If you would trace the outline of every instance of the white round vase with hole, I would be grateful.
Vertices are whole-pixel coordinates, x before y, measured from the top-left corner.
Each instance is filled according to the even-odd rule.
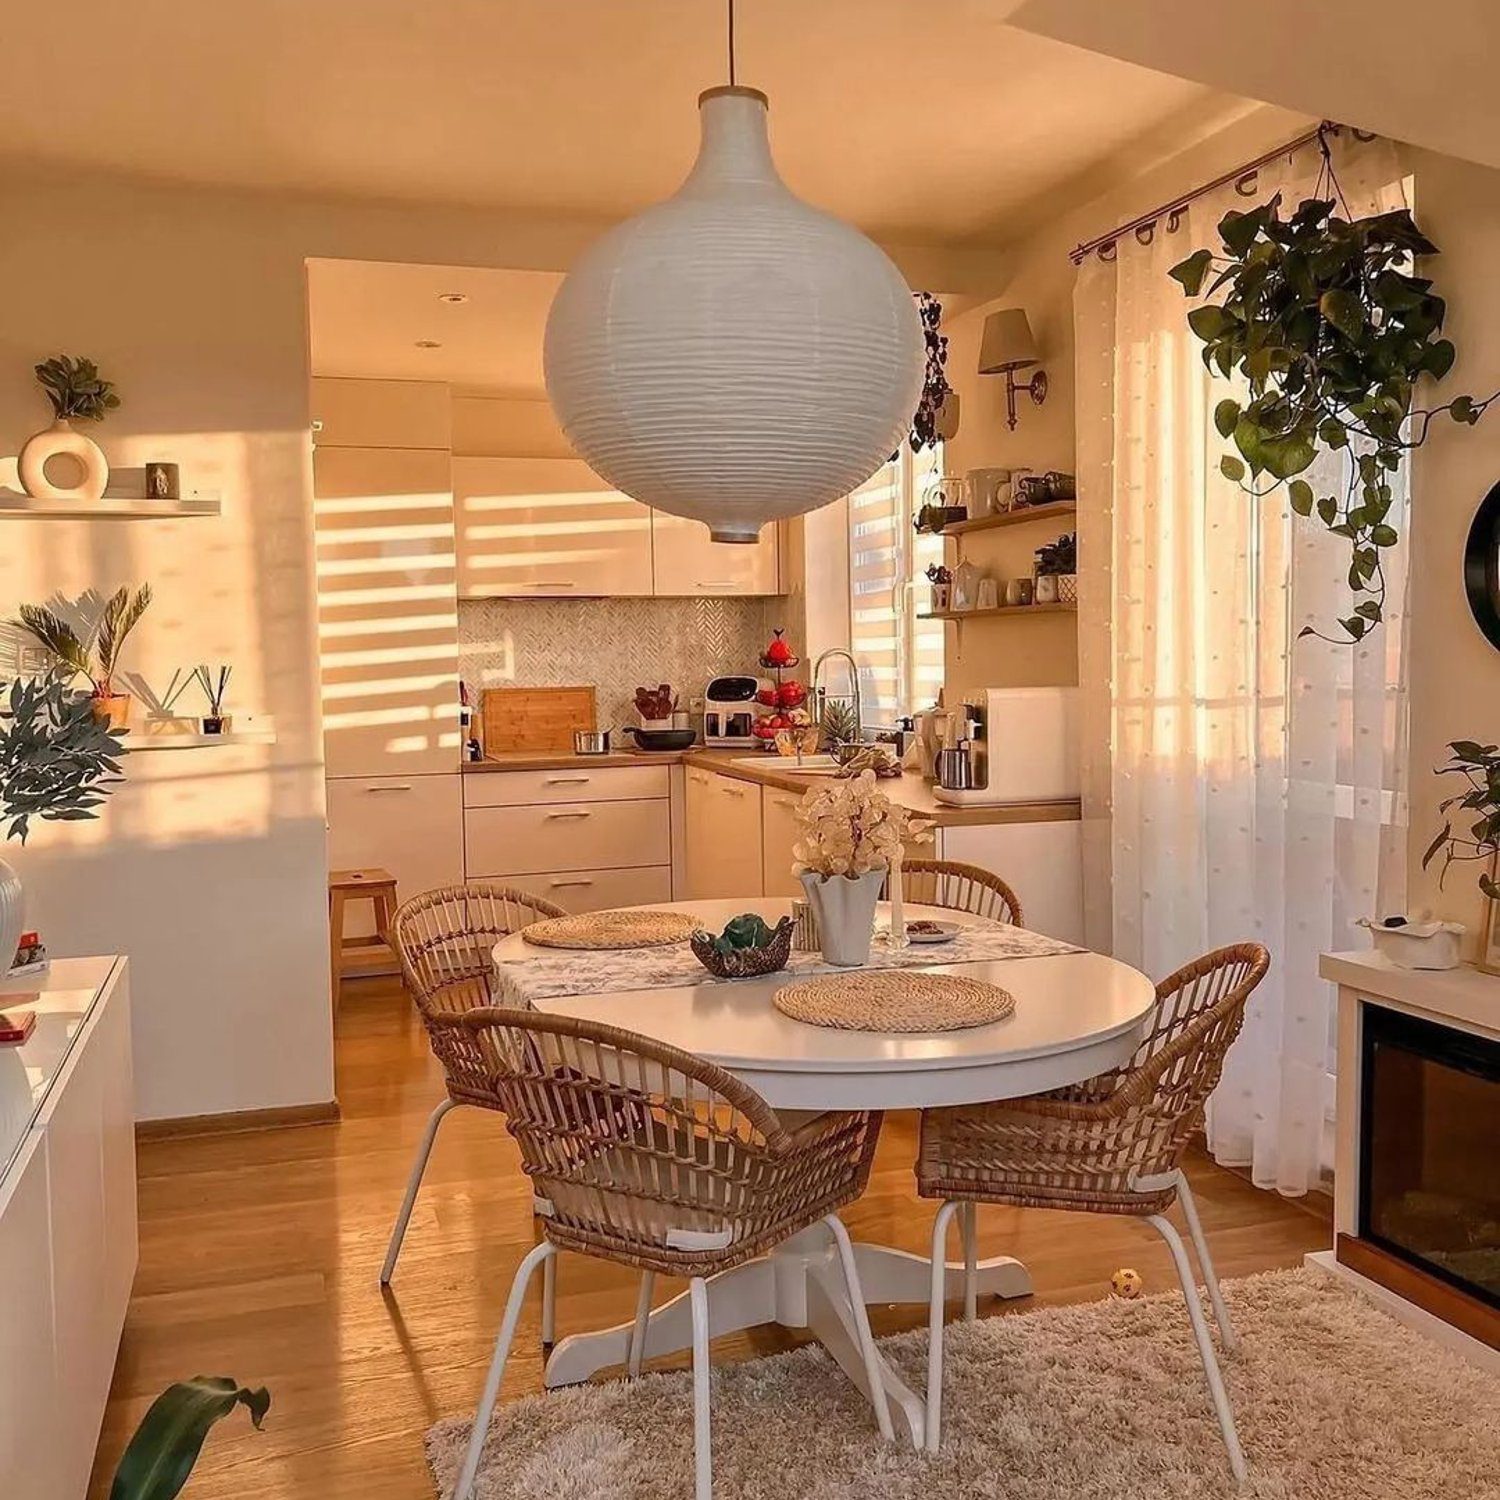
[[[22,446],[18,459],[18,474],[23,489],[28,496],[38,499],[96,501],[102,498],[109,479],[109,467],[102,449],[90,438],[75,430],[67,419],[59,418],[49,428],[35,434]],[[74,485],[61,485],[48,478],[45,465],[55,457],[72,458],[81,468],[81,479]]]
[[[750,88],[712,88],[700,97],[701,148],[695,165],[677,195],[612,228],[575,263],[552,303],[543,340],[546,390],[573,449],[611,486],[655,508],[706,524],[716,542],[753,543],[764,524],[810,511],[849,493],[889,460],[908,433],[923,385],[924,351],[920,318],[909,286],[884,252],[858,230],[799,200],[778,177],[769,146],[766,96]]]
[[[857,877],[838,876],[824,877],[812,871],[802,871],[799,877],[815,914],[823,958],[828,963],[844,967],[855,967],[867,963],[870,955],[876,908],[887,871],[881,867]]]
[[[5,977],[14,963],[25,920],[25,904],[22,884],[13,867],[0,857],[0,978]]]

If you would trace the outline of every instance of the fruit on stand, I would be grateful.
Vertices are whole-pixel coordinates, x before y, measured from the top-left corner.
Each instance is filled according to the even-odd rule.
[[[762,657],[763,664],[768,667],[785,669],[795,666],[798,660],[784,638],[783,628],[775,628],[772,639]]]
[[[793,716],[807,700],[807,689],[800,681],[785,679],[783,674],[798,667],[800,661],[785,638],[783,629],[778,626],[760,659],[760,665],[774,674],[774,683],[758,689],[755,702],[763,709],[771,711],[760,713],[751,730],[767,751],[776,748],[776,736],[811,721],[804,712],[800,721]]]
[[[802,683],[795,679],[778,685],[774,694],[776,706],[781,709],[797,709],[806,701],[807,691]]]

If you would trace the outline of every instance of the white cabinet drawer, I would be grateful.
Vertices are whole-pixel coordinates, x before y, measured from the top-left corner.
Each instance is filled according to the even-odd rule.
[[[590,768],[586,766],[539,770],[469,773],[464,778],[465,805],[471,808],[513,806],[566,802],[665,799],[669,796],[669,769],[666,765]]]
[[[762,789],[762,846],[763,894],[767,896],[803,896],[803,888],[796,876],[792,874],[793,850],[797,835],[795,812],[800,800],[797,794],[766,787]]]
[[[521,874],[513,877],[516,885],[571,912],[584,912],[672,900],[670,866],[657,867]]]
[[[465,813],[467,874],[471,878],[538,872],[542,873],[671,865],[669,803],[665,800],[565,803],[537,806],[471,808]]]

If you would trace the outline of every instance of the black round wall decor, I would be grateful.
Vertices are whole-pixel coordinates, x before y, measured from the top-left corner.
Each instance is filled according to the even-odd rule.
[[[1493,647],[1500,651],[1500,483],[1495,483],[1477,509],[1468,534],[1464,558],[1464,581],[1469,604],[1476,622]]]

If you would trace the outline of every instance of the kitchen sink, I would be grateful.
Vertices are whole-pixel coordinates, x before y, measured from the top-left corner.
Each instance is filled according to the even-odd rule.
[[[734,757],[729,764],[758,767],[762,769],[813,775],[835,775],[840,769],[839,763],[830,755],[818,754],[796,757],[789,757],[763,753],[751,756]]]

